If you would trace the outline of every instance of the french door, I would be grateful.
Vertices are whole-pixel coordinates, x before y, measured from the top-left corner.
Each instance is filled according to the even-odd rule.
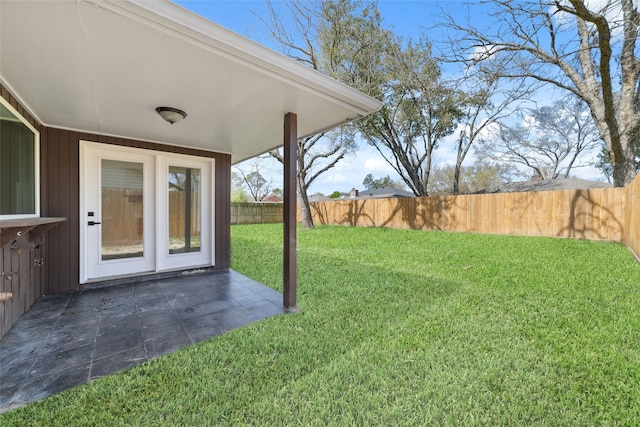
[[[211,189],[212,175],[212,161],[194,157],[161,156],[158,160],[157,186],[158,190],[158,207],[157,218],[158,222],[157,257],[159,270],[177,269],[212,264],[212,220],[212,193]]]
[[[81,192],[80,215],[81,260],[80,271],[82,283],[100,279],[176,269],[212,265],[212,192],[213,160],[81,141]]]

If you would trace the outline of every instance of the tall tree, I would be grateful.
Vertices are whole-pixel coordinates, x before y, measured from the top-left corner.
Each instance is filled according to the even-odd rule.
[[[249,197],[245,190],[244,180],[240,174],[232,170],[231,175],[231,202],[247,202],[249,199]]]
[[[476,160],[472,166],[463,166],[460,171],[459,182],[459,194],[468,194],[478,192],[484,190],[497,188],[504,184],[510,182],[517,172],[513,165],[483,160]],[[455,169],[455,165],[445,165],[440,167],[435,167],[432,173],[429,185],[429,193],[435,196],[452,194],[452,182],[454,178]]]
[[[402,189],[402,184],[395,181],[388,175],[382,178],[376,178],[371,174],[367,174],[363,181],[363,186],[367,189],[390,187]]]
[[[338,0],[336,1],[294,1],[283,4],[287,10],[283,16],[269,1],[270,16],[265,23],[269,29],[273,38],[279,42],[285,54],[310,67],[362,90],[368,84],[366,67],[375,67],[384,49],[378,41],[381,18],[374,4],[364,4],[360,1]],[[314,226],[307,194],[310,186],[319,176],[331,169],[346,156],[355,151],[357,147],[355,140],[355,129],[351,126],[344,126],[340,129],[298,140],[297,177],[297,186],[302,224],[305,229]],[[270,154],[280,161],[284,159],[280,150],[274,150]]]
[[[512,84],[503,80],[492,74],[480,66],[470,70],[466,70],[466,74],[462,82],[467,89],[466,95],[462,103],[463,118],[456,143],[456,160],[452,182],[453,194],[460,194],[460,182],[463,163],[472,147],[481,137],[485,135],[503,119],[517,110],[522,102],[526,101],[528,97],[535,89],[537,85],[529,83],[523,80]]]
[[[246,185],[253,200],[257,202],[262,201],[269,193],[270,189],[270,185],[260,172],[256,171],[253,171],[243,176]]]
[[[243,167],[236,166],[234,171],[232,173],[232,188],[234,187],[246,188],[250,195],[251,201],[257,202],[261,201],[269,195],[272,187],[272,182],[267,180],[262,174],[264,157],[258,156],[248,161],[248,163]]]
[[[299,139],[297,143],[298,147],[297,162],[297,193],[303,228],[313,228],[314,224],[308,197],[308,189],[317,178],[332,168],[347,155],[353,153],[357,147],[353,133],[349,127],[344,126],[343,128],[319,134],[311,137]],[[284,165],[284,160],[282,149],[272,150],[269,154]]]
[[[432,56],[429,43],[424,41],[414,44],[410,41],[405,44],[397,38],[387,53],[383,68],[378,71],[379,78],[374,82],[379,85],[378,92],[382,94],[384,104],[381,111],[358,122],[357,126],[368,143],[376,148],[381,155],[394,169],[413,193],[417,196],[427,196],[429,177],[433,162],[434,152],[445,137],[453,133],[463,115],[460,104],[465,95],[445,83],[441,76],[441,71],[436,61]]]
[[[531,169],[534,174],[545,180],[569,177],[571,171],[577,168],[590,165],[592,162],[580,162],[580,158],[585,154],[597,148],[601,143],[598,132],[591,116],[582,102],[573,96],[556,101],[551,105],[525,111],[522,124],[512,125],[501,124],[495,139],[489,138],[483,139],[478,148],[479,153],[496,161],[519,164]]]
[[[604,146],[599,154],[595,164],[595,167],[599,169],[610,183],[612,180],[612,175],[613,171],[609,154]],[[638,146],[636,157],[636,173],[640,173],[640,143]]]
[[[636,176],[635,157],[639,141],[640,125],[640,62],[637,44],[640,19],[637,2],[633,0],[609,0],[602,2],[588,2],[584,0],[545,0],[516,2],[508,0],[498,0],[492,3],[482,2],[487,7],[493,4],[492,20],[487,28],[480,29],[470,24],[461,24],[448,15],[445,23],[462,35],[453,42],[450,55],[470,67],[482,63],[494,74],[510,80],[533,79],[572,93],[587,104],[611,160],[613,180],[616,186],[624,186]]]

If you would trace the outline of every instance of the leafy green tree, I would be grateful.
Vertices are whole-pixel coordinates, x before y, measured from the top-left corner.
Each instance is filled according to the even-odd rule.
[[[363,181],[363,185],[366,189],[390,187],[398,188],[402,185],[396,182],[388,175],[382,178],[374,178],[372,174],[367,174]]]
[[[385,61],[378,71],[379,75],[377,92],[382,94],[384,104],[381,111],[356,123],[367,142],[375,148],[387,162],[391,165],[411,191],[417,196],[427,196],[429,179],[435,151],[444,138],[453,133],[464,114],[460,106],[465,95],[443,81],[440,68],[436,60],[432,57],[430,44],[424,40],[415,45],[410,41],[405,44],[399,39],[395,39],[386,56]]]
[[[336,190],[328,197],[332,199],[340,198],[342,197],[342,193],[341,192]]]
[[[268,184],[266,179],[257,171],[253,171],[244,176],[244,180],[249,191],[254,201],[260,201],[264,199],[269,193],[270,188]]]
[[[232,190],[231,193],[231,202],[234,203],[244,203],[249,202],[249,197],[245,191],[241,190]]]
[[[231,175],[231,202],[242,203],[249,201],[249,196],[244,188],[244,182],[242,177],[236,172],[232,170]]]
[[[345,141],[353,141],[355,128],[367,143],[371,144],[394,169],[415,195],[427,195],[428,182],[435,151],[444,138],[454,131],[464,114],[460,107],[463,94],[443,80],[438,62],[432,57],[430,43],[424,40],[414,43],[397,38],[383,26],[382,19],[375,3],[366,3],[355,0],[326,0],[317,2],[286,2],[292,21],[286,26],[282,17],[273,7],[269,24],[272,34],[281,43],[284,52],[293,58],[384,101],[384,106],[380,112],[341,129],[341,134],[350,136]],[[335,165],[321,152],[311,152],[321,146],[322,135],[299,142],[298,185],[303,227],[313,226],[307,198],[307,188],[315,178]],[[349,152],[340,145],[329,145],[328,155],[335,155],[336,162]],[[323,166],[316,168],[317,172],[309,172],[313,160],[324,160]],[[279,152],[272,152],[276,158],[282,158]],[[296,29],[292,34],[287,28]]]

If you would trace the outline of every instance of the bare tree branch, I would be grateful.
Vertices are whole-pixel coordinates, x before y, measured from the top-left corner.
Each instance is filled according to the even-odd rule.
[[[480,30],[470,25],[456,23],[451,16],[445,16],[445,24],[460,36],[450,40],[449,58],[453,61],[460,62],[471,68],[483,64],[486,69],[496,70],[501,78],[512,80],[531,79],[550,84],[572,93],[587,104],[611,159],[615,185],[624,186],[635,177],[635,161],[640,131],[640,68],[636,46],[640,24],[637,6],[632,0],[610,0],[605,3],[587,3],[583,0],[540,0],[533,2],[516,2],[503,0],[484,4],[485,8],[494,5],[492,28]],[[499,59],[509,57],[509,66]]]

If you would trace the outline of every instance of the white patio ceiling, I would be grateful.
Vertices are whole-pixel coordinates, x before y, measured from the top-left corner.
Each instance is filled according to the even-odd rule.
[[[232,154],[233,163],[282,145],[284,114],[291,112],[298,114],[298,136],[303,137],[366,115],[380,108],[379,102],[327,77],[167,1],[0,1],[0,80],[42,124],[49,126],[203,149]],[[188,118],[172,126],[161,119],[154,110],[159,106],[175,107],[187,111]]]

